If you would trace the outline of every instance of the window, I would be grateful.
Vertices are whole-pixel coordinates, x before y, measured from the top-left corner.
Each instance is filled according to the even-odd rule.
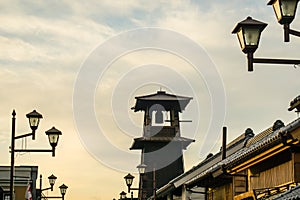
[[[4,200],[10,200],[10,198],[9,194],[4,194]]]

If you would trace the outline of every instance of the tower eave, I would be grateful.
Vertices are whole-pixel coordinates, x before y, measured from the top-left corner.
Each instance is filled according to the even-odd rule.
[[[171,142],[181,143],[182,149],[184,149],[184,150],[193,142],[196,140],[183,137],[141,137],[139,138],[135,138],[133,143],[131,147],[130,146],[130,150],[135,150],[142,149],[146,146],[155,143],[165,143],[167,144]]]
[[[159,104],[163,106],[166,110],[169,110],[170,108],[174,108],[179,111],[183,111],[189,102],[193,99],[192,97],[180,96],[166,93],[165,91],[158,91],[157,93],[143,96],[135,97],[136,98],[136,102],[135,106],[131,108],[134,112],[146,110],[148,106],[149,107],[155,104]]]

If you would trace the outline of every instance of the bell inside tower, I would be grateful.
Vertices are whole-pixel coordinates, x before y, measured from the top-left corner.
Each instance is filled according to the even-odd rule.
[[[155,122],[156,124],[160,124],[164,123],[164,118],[162,110],[157,110],[155,114]]]

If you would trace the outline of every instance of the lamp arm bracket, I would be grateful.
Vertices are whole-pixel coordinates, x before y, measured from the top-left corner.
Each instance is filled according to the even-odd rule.
[[[300,32],[292,29],[289,29],[289,34],[299,37],[300,37]]]
[[[43,189],[40,190],[43,191],[50,190],[52,188],[50,187]]]
[[[276,59],[260,58],[253,58],[253,63],[257,63],[272,64],[287,64],[298,65],[300,64],[300,60],[288,59]]]
[[[130,190],[141,190],[138,188],[130,188]]]
[[[14,137],[15,140],[18,139],[31,136],[35,133],[32,132],[32,133],[25,134],[17,136]]]
[[[53,149],[49,150],[51,149],[15,149],[15,152],[53,152]]]

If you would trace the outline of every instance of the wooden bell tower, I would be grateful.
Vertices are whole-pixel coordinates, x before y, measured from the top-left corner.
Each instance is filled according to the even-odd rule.
[[[184,172],[183,159],[182,151],[187,148],[190,143],[195,141],[192,139],[181,137],[179,113],[183,111],[192,98],[193,97],[176,96],[178,95],[169,94],[164,91],[158,91],[157,93],[144,96],[135,97],[137,102],[133,108],[134,112],[144,111],[143,136],[138,138],[135,138],[133,144],[130,149],[133,150],[142,150],[141,162],[147,166],[146,169],[145,174],[140,177],[140,185],[144,198],[148,198],[154,194],[154,188],[159,188],[166,184],[170,181]]]

